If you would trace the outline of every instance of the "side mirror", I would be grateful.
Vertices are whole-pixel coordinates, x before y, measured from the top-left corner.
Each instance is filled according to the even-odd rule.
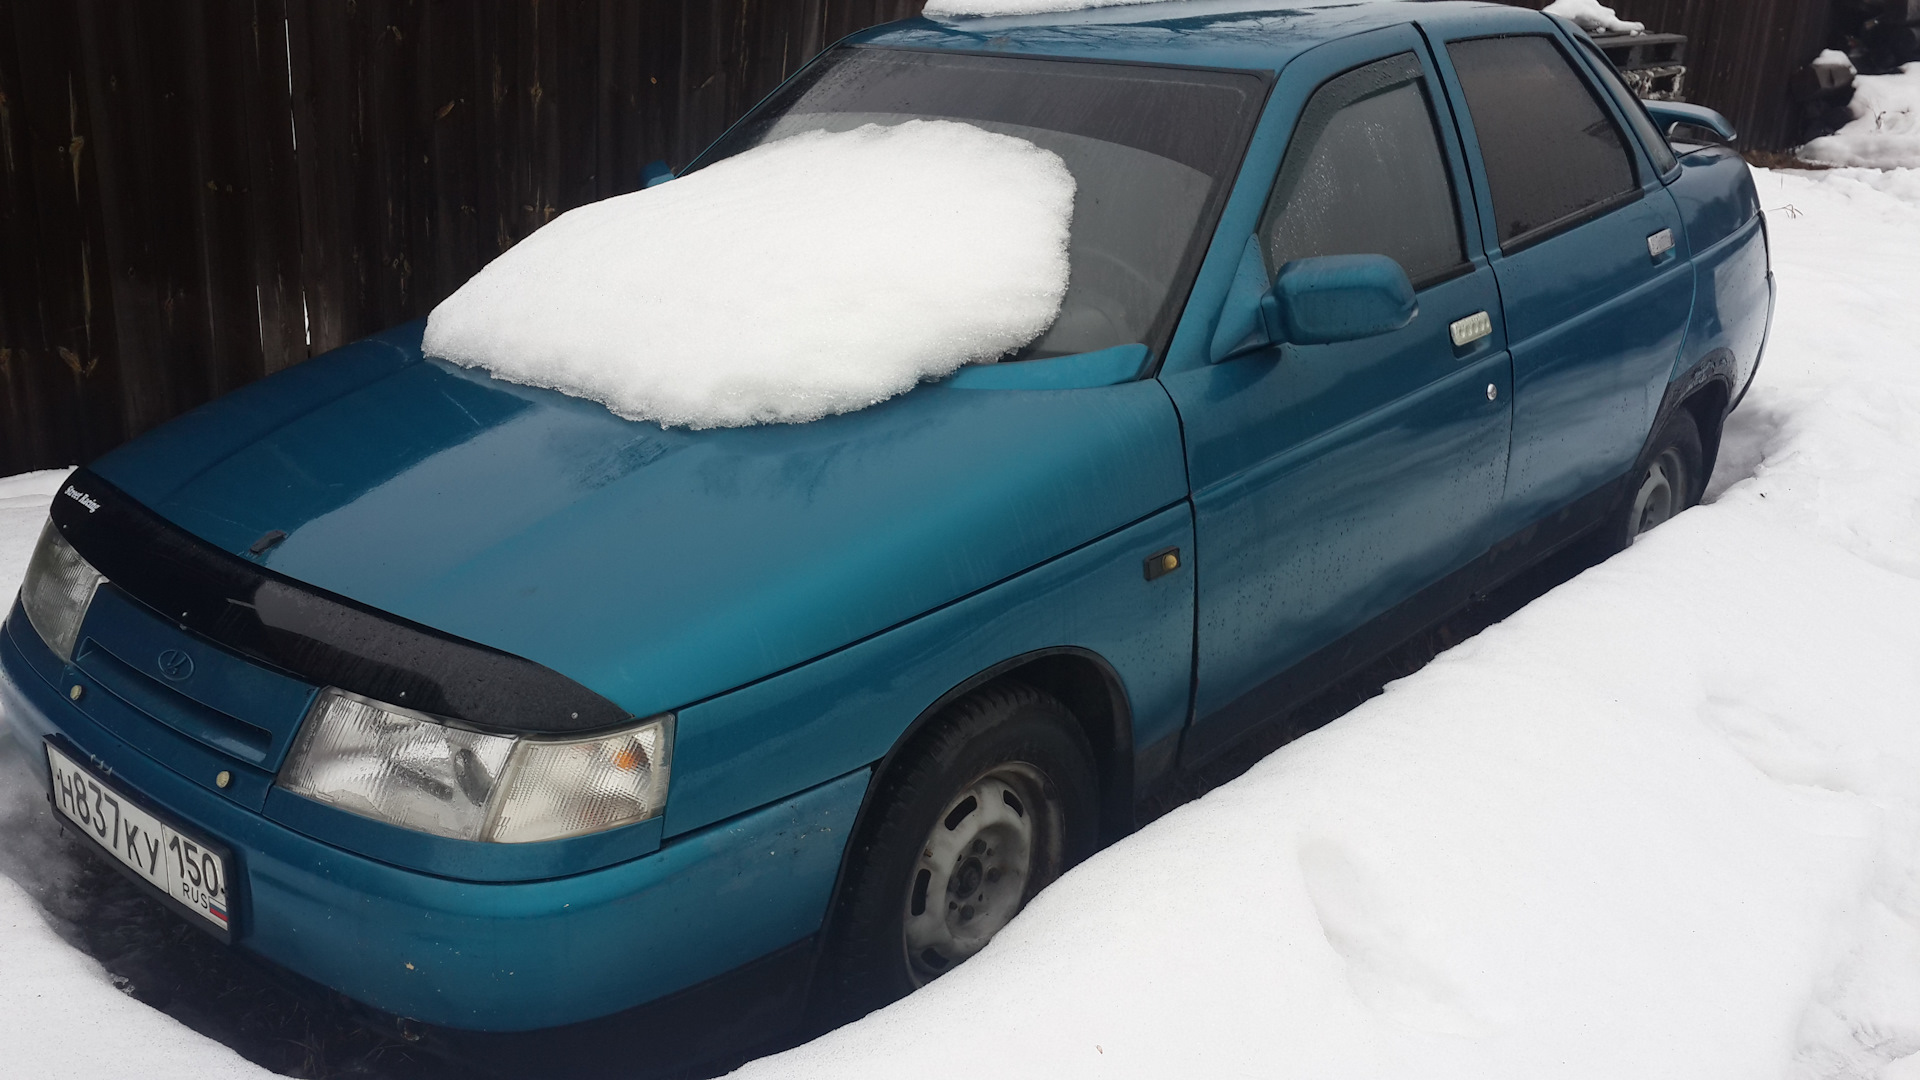
[[[1720,112],[1698,105],[1662,100],[1643,100],[1642,104],[1656,124],[1663,132],[1670,133],[1675,126],[1684,126],[1703,130],[1725,142],[1732,143],[1738,136],[1732,124]]]
[[[642,188],[649,188],[674,179],[675,173],[666,160],[656,159],[643,167],[641,171],[641,180]]]
[[[1259,304],[1268,339],[1273,343],[1318,344],[1356,340],[1391,332],[1409,324],[1418,311],[1413,287],[1404,270],[1394,259],[1381,255],[1343,255],[1313,257],[1290,261],[1281,268],[1274,285]]]

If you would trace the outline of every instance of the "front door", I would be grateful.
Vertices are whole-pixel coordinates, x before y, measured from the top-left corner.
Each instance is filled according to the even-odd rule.
[[[1183,760],[1198,760],[1371,655],[1362,629],[1484,552],[1506,475],[1511,377],[1494,276],[1481,252],[1462,160],[1422,39],[1405,26],[1332,43],[1291,62],[1276,87],[1267,121],[1293,128],[1262,212],[1246,239],[1240,277],[1218,321],[1217,344],[1224,350],[1280,267],[1291,259],[1334,254],[1385,254],[1397,260],[1415,285],[1419,311],[1408,327],[1369,339],[1328,345],[1274,347],[1162,374],[1183,419],[1195,511],[1198,599],[1196,721],[1183,746]],[[1457,347],[1450,329],[1457,321],[1477,328]]]

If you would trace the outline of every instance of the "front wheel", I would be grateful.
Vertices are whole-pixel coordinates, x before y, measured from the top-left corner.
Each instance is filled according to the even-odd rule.
[[[948,709],[906,749],[877,790],[848,862],[824,959],[826,1007],[840,1019],[851,1018],[922,986],[978,952],[1045,886],[1092,850],[1096,832],[1097,782],[1086,737],[1070,713],[1054,697],[1016,682],[977,690]]]

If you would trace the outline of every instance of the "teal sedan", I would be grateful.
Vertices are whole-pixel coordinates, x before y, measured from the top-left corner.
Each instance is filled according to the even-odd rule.
[[[1765,227],[1745,163],[1728,147],[1669,141],[1672,124],[1732,135],[1708,109],[1639,101],[1573,25],[1521,8],[1446,2],[1264,11],[1175,3],[1006,19],[904,21],[829,48],[691,164],[691,171],[799,131],[942,118],[1020,137],[1060,156],[1077,180],[1067,295],[1052,327],[1020,352],[858,411],[805,423],[694,430],[621,419],[603,406],[423,356],[421,323],[400,326],[239,390],[110,453],[67,480],[0,637],[0,703],[67,825],[194,927],[350,998],[410,1033],[470,1042],[535,1029],[641,1031],[630,1064],[666,1068],[814,1016],[853,1016],[935,979],[980,950],[1049,882],[1134,827],[1136,805],[1488,589],[1576,541],[1615,551],[1700,499],[1727,416],[1755,375],[1773,307]]]

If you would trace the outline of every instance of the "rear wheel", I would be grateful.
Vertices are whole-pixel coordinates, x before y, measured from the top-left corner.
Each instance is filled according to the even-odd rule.
[[[824,962],[826,1005],[837,1020],[853,1017],[923,986],[978,952],[1044,887],[1091,850],[1095,836],[1097,785],[1087,740],[1071,714],[1052,696],[1017,682],[983,688],[957,702],[914,741],[878,788],[848,862]]]
[[[1698,503],[1705,486],[1702,445],[1697,425],[1688,409],[1678,407],[1662,425],[1643,458],[1622,506],[1609,526],[1610,547],[1623,550],[1639,537],[1682,511]]]

